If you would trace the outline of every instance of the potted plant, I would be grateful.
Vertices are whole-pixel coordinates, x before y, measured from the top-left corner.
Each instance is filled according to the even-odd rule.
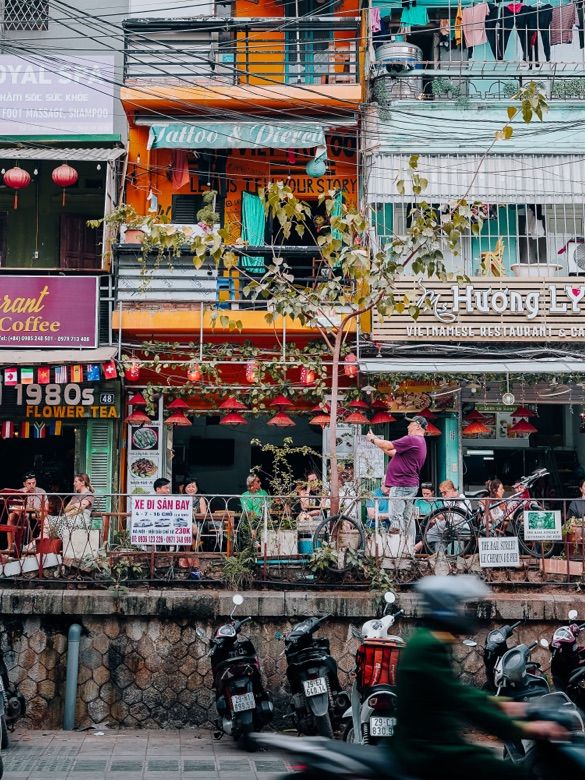
[[[565,543],[566,553],[569,558],[575,560],[582,560],[585,541],[583,530],[584,530],[584,518],[569,517],[563,526],[562,532]]]
[[[87,223],[89,227],[98,228],[103,224],[120,231],[123,243],[130,244],[142,244],[146,233],[146,226],[149,218],[137,213],[133,206],[126,204],[122,204],[109,214],[100,219],[90,220]]]

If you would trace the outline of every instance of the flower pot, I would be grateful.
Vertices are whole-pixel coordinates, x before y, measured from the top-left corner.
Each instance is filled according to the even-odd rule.
[[[36,540],[35,547],[37,554],[59,554],[62,546],[62,540],[59,538],[44,538]]]
[[[566,543],[566,553],[569,558],[573,560],[583,560],[584,544],[585,546],[584,535],[584,528],[581,526],[574,526],[571,530],[567,532],[565,539]]]
[[[560,265],[552,263],[517,263],[510,266],[513,273],[516,277],[543,278],[547,278],[554,277],[561,268]]]
[[[145,232],[140,229],[126,229],[124,233],[124,244],[142,244],[144,240],[145,236]]]

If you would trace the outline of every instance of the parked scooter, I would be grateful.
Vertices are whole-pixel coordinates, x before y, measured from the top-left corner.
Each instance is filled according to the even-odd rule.
[[[390,751],[381,747],[373,747],[351,744],[344,744],[321,737],[298,738],[279,734],[252,734],[251,740],[256,745],[283,752],[293,758],[290,762],[301,770],[285,775],[281,780],[368,780],[379,780],[382,776],[387,780],[416,780],[411,773],[404,772]],[[585,743],[577,736],[565,742],[538,741],[532,745],[529,764],[536,780],[558,780],[560,766],[576,780],[585,778]],[[571,719],[562,711],[531,705],[526,718],[532,720],[553,720],[570,729]],[[448,776],[450,767],[447,762],[444,767],[439,767],[437,771]]]
[[[285,654],[287,662],[287,676],[292,694],[292,704],[296,726],[299,732],[306,735],[318,734],[332,738],[341,721],[342,714],[349,705],[349,695],[341,690],[337,672],[337,663],[331,655],[329,639],[323,638],[316,638],[314,634],[329,616],[309,618],[297,624],[285,637]]]
[[[24,697],[10,681],[5,661],[2,653],[0,651],[0,748],[4,750],[8,748],[9,744],[8,731],[13,730],[16,723],[20,718],[24,717],[26,710],[26,703]]]
[[[354,634],[361,642],[356,654],[355,680],[351,692],[351,708],[344,713],[346,724],[343,736],[344,741],[362,744],[375,744],[393,735],[396,722],[396,694],[395,690],[396,670],[400,651],[406,643],[400,637],[388,634],[388,631],[403,612],[402,610],[389,615],[385,614],[390,605],[395,602],[395,593],[387,592],[384,597],[386,604],[383,616],[379,619],[370,620],[363,624],[361,631],[353,628]]]
[[[210,652],[217,711],[220,717],[218,724],[220,733],[230,734],[234,739],[243,741],[250,732],[258,730],[271,720],[273,712],[273,705],[270,695],[263,687],[259,660],[254,645],[248,637],[239,637],[243,625],[251,620],[250,617],[240,620],[234,619],[235,610],[244,600],[240,593],[233,596],[234,607],[230,615],[230,621],[218,628],[211,642]]]
[[[585,710],[585,646],[577,644],[577,638],[581,631],[585,628],[585,624],[576,624],[578,614],[576,610],[572,610],[567,614],[571,623],[556,629],[553,635],[550,647],[551,651],[551,673],[554,685],[557,690],[564,691],[569,697],[581,710]]]
[[[508,640],[512,635],[514,631],[522,622],[518,621],[510,625],[494,629],[488,633],[484,649],[483,658],[486,676],[486,683],[484,688],[493,693],[496,689],[494,675],[496,664],[508,649]]]

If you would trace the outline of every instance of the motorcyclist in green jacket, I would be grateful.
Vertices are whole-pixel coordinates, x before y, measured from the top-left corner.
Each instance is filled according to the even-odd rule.
[[[525,704],[500,700],[463,683],[456,678],[452,665],[452,646],[459,641],[458,635],[474,632],[476,627],[473,613],[468,609],[467,602],[481,600],[489,594],[489,588],[479,579],[471,575],[425,577],[416,586],[422,602],[424,627],[416,629],[402,652],[397,671],[397,726],[393,743],[393,750],[405,771],[423,780],[444,776],[452,780],[523,780],[530,775],[522,765],[498,759],[492,750],[465,741],[462,736],[462,724],[471,724],[502,739],[563,738],[567,732],[558,724],[547,721],[520,722],[512,719],[524,715]]]

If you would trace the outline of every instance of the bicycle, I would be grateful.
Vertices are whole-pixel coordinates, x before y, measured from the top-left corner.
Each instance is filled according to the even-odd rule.
[[[518,536],[520,550],[535,558],[548,558],[554,553],[555,541],[533,541],[524,539],[524,521],[523,514],[526,509],[542,509],[541,505],[529,497],[528,490],[537,481],[548,474],[547,469],[538,469],[529,476],[521,478],[516,484],[523,487],[509,497],[490,501],[489,512],[500,506],[506,507],[503,518],[495,523],[489,519],[489,513],[479,500],[488,496],[488,490],[482,490],[465,495],[465,501],[478,501],[477,507],[466,510],[459,506],[444,506],[428,514],[423,537],[424,546],[431,555],[441,548],[447,557],[464,557],[475,552],[478,538],[489,536]]]

